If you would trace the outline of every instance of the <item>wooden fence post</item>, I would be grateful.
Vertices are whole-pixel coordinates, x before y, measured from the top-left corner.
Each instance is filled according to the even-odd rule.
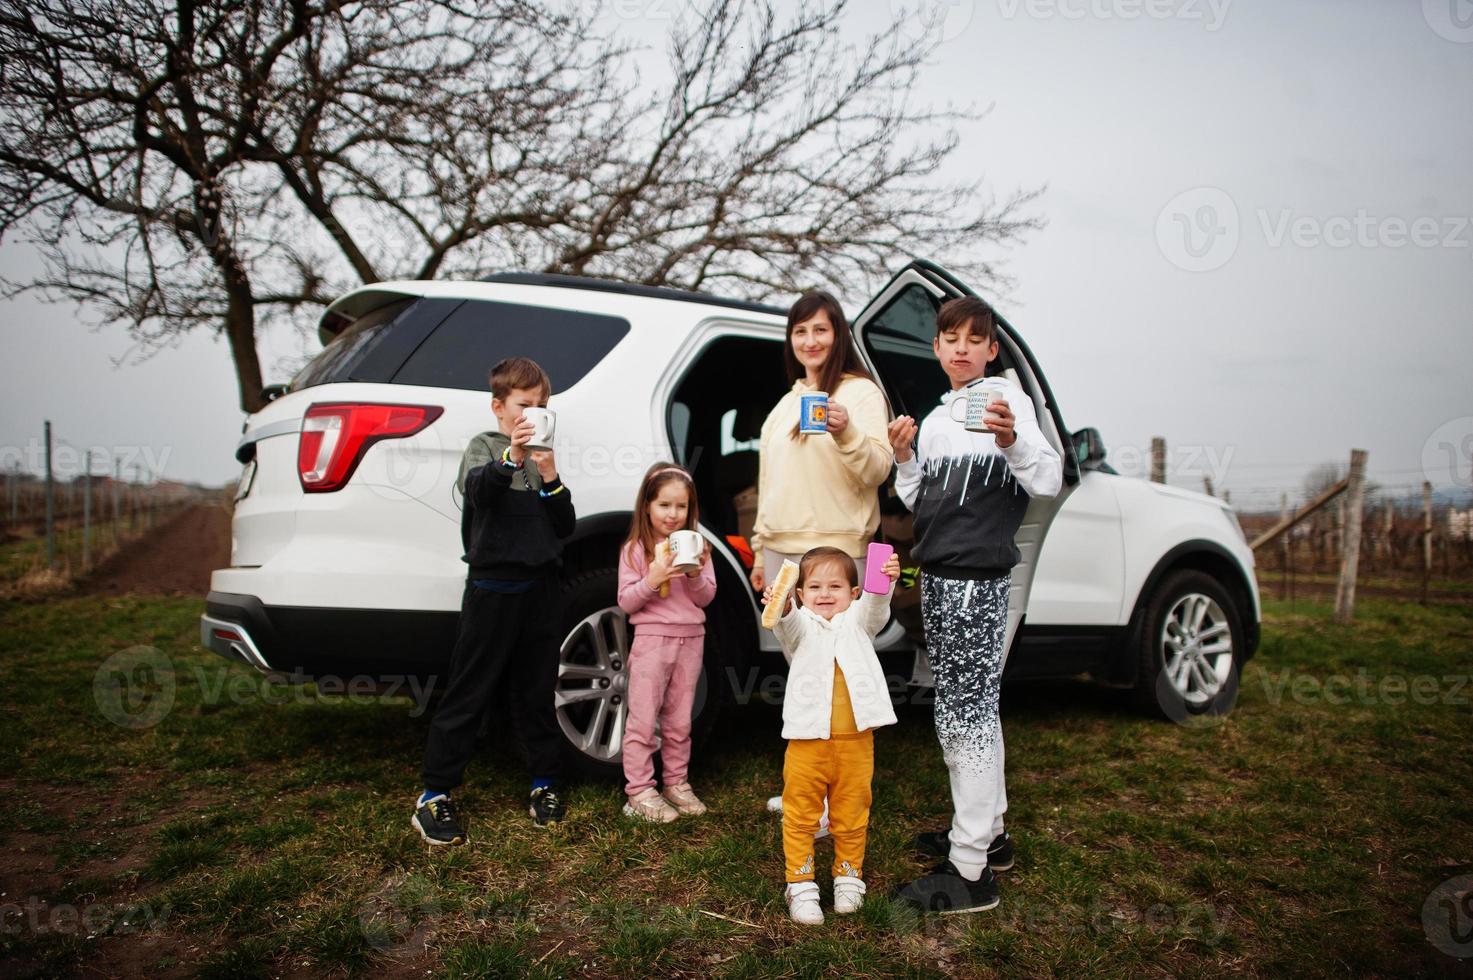
[[[1343,521],[1342,526],[1342,554],[1339,582],[1337,588],[1334,621],[1339,624],[1349,624],[1353,618],[1356,579],[1360,546],[1363,508],[1364,477],[1367,454],[1364,450],[1352,449],[1347,491],[1342,500]]]
[[[1153,437],[1151,447],[1151,481],[1164,484],[1166,480],[1166,446],[1164,437]]]
[[[1432,558],[1432,500],[1431,493],[1432,489],[1430,481],[1424,481],[1423,488],[1422,565],[1421,602],[1424,606],[1428,604],[1428,589]]]

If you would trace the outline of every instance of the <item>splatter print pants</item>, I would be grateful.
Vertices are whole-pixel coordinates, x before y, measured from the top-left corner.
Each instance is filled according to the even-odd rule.
[[[929,661],[935,684],[935,726],[949,773],[954,813],[950,836],[950,859],[965,876],[976,877],[986,865],[988,845],[1001,833],[1007,804],[1004,782],[1004,748],[999,716],[999,698],[1010,587],[1008,574],[986,581],[945,578],[922,572],[921,579],[923,617]]]

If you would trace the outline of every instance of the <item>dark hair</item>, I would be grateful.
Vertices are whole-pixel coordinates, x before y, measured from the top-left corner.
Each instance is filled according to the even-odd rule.
[[[831,563],[841,565],[851,588],[859,585],[857,566],[853,558],[841,549],[828,546],[821,546],[808,551],[800,558],[798,579],[794,589],[800,589],[813,569],[819,566]]]
[[[551,391],[550,378],[537,362],[527,357],[510,357],[500,361],[492,368],[489,378],[490,388],[494,398],[504,401],[513,390],[527,390],[539,387],[544,398],[550,397]]]
[[[785,336],[784,359],[790,386],[807,374],[793,351],[792,336],[796,326],[821,312],[826,314],[833,328],[834,339],[827,358],[820,372],[819,389],[831,395],[847,375],[873,380],[858,354],[845,316],[837,299],[826,291],[814,289],[804,292],[789,309]],[[800,436],[796,421],[790,433],[792,439]]]
[[[654,464],[647,470],[638,489],[635,508],[630,527],[624,546],[631,547],[637,543],[644,548],[647,560],[652,561],[659,537],[655,532],[649,517],[649,505],[656,497],[664,485],[675,480],[683,481],[687,488],[689,502],[685,530],[697,530],[699,516],[696,490],[693,479],[688,471],[674,463],[661,461]]]
[[[994,311],[986,302],[975,296],[953,298],[942,305],[936,316],[936,330],[937,336],[945,332],[958,331],[970,324],[969,332],[981,336],[986,344],[998,340]]]

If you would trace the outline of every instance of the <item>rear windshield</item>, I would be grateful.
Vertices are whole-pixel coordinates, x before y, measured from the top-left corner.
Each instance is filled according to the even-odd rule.
[[[474,300],[428,298],[400,300],[366,314],[351,323],[296,375],[289,387],[294,391],[320,384],[355,381],[419,385],[487,391],[491,367],[504,357],[527,356],[538,362],[549,374],[554,391],[564,391],[579,381],[629,332],[630,324],[622,318],[541,307]]]
[[[294,391],[321,384],[349,380],[352,372],[387,336],[399,315],[415,305],[414,299],[407,299],[392,303],[363,315],[350,324],[301,369],[291,381],[289,388]]]
[[[503,358],[514,356],[531,357],[548,373],[554,391],[562,392],[575,384],[600,362],[630,330],[630,323],[622,318],[534,306],[470,300],[461,303],[415,351],[393,377],[395,383],[477,390],[488,390],[490,368]]]

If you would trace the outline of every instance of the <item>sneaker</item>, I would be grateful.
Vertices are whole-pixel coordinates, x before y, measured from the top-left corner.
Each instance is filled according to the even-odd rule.
[[[433,845],[460,845],[466,843],[468,838],[458,821],[451,801],[448,795],[442,793],[431,797],[423,802],[418,803],[411,823],[425,841]]]
[[[862,907],[867,888],[864,882],[861,878],[853,876],[836,876],[833,881],[833,897],[834,913],[839,914],[849,914],[857,911]]]
[[[666,799],[652,788],[648,788],[629,798],[623,808],[623,812],[626,816],[633,817],[656,823],[667,823],[675,820],[679,815]]]
[[[553,787],[542,787],[532,791],[529,798],[529,805],[528,812],[536,826],[545,826],[552,822],[560,821],[563,817],[565,812],[564,805]]]
[[[1006,831],[991,842],[987,852],[988,866],[993,872],[1005,872],[1013,868],[1015,861],[1013,843]],[[919,832],[914,839],[915,848],[924,853],[943,858],[949,856],[950,846],[949,831]]]
[[[666,786],[663,791],[663,798],[681,814],[689,816],[698,816],[706,813],[708,808],[694,793],[688,781],[673,785]]]
[[[896,889],[892,895],[892,900],[904,903],[923,912],[933,912],[943,914],[955,914],[985,911],[996,907],[1000,900],[996,878],[990,868],[984,868],[978,881],[968,881],[950,861],[946,859],[928,874]]]
[[[791,920],[799,925],[823,925],[824,918],[819,901],[820,893],[818,885],[812,881],[791,882],[786,886],[785,895]]]

